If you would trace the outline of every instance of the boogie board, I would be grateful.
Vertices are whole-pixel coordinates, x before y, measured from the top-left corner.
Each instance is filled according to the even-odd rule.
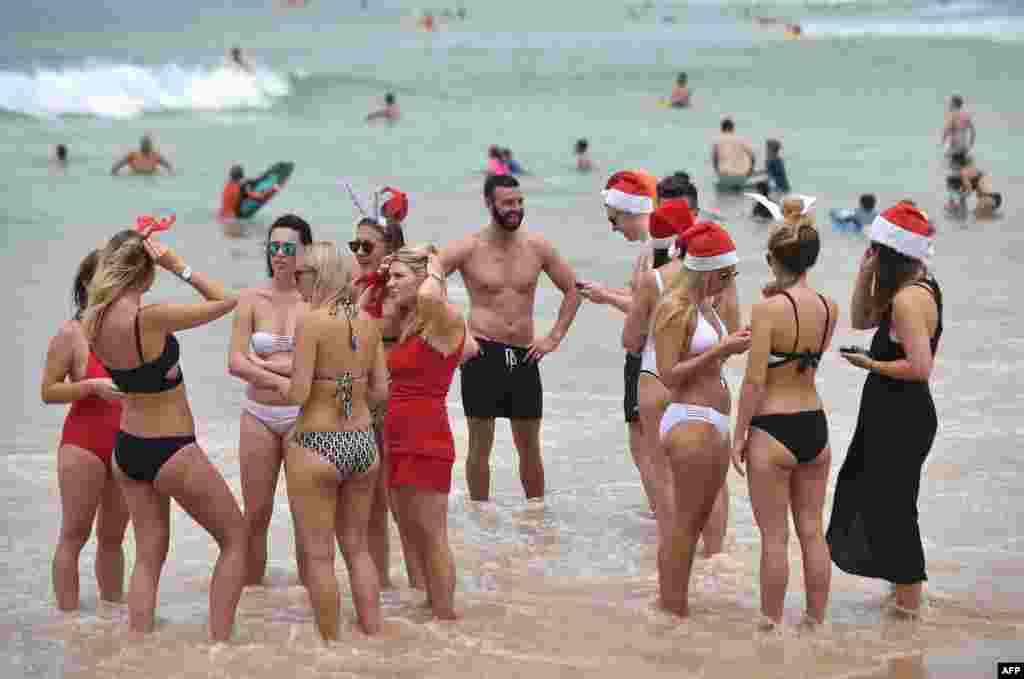
[[[290,162],[279,162],[270,167],[265,173],[257,178],[245,181],[242,185],[243,192],[261,192],[266,191],[276,184],[283,187],[289,178],[294,168],[294,164]],[[247,195],[241,200],[237,212],[237,218],[248,218],[273,198],[273,194],[262,200]]]

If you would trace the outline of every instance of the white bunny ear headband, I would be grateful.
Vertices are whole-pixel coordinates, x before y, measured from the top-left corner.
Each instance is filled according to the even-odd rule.
[[[782,208],[776,203],[761,194],[745,193],[744,195],[756,201],[766,208],[770,213],[775,221],[783,221],[784,219]],[[803,204],[801,215],[806,215],[817,198],[803,195],[795,195]]]
[[[362,215],[365,218],[371,219],[381,226],[386,226],[386,221],[381,212],[380,191],[373,192],[373,203],[370,207],[363,198],[356,193],[351,182],[347,179],[342,179],[340,185],[345,188],[357,209]]]

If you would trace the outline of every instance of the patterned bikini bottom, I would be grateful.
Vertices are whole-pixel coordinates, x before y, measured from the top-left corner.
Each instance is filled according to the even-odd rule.
[[[314,451],[336,467],[342,480],[367,472],[377,460],[378,453],[376,440],[372,429],[354,431],[296,432],[293,440],[299,445]]]

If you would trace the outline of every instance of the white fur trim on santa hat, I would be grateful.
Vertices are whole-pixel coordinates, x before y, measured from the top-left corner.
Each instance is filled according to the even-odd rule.
[[[689,252],[686,255],[683,262],[685,267],[693,271],[704,272],[717,270],[738,264],[739,260],[735,250],[734,250],[718,255],[703,257],[695,256]]]
[[[935,251],[931,237],[918,234],[906,229],[902,228],[879,215],[873,220],[870,231],[870,240],[887,246],[906,256],[926,263]]]
[[[602,190],[602,195],[607,206],[632,214],[648,214],[654,212],[654,201],[648,196],[631,194],[613,188]]]

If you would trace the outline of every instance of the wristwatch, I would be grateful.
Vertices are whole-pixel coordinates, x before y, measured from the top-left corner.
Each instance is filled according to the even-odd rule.
[[[179,275],[179,276],[183,281],[190,282],[193,274],[193,270],[191,266],[186,265]]]

